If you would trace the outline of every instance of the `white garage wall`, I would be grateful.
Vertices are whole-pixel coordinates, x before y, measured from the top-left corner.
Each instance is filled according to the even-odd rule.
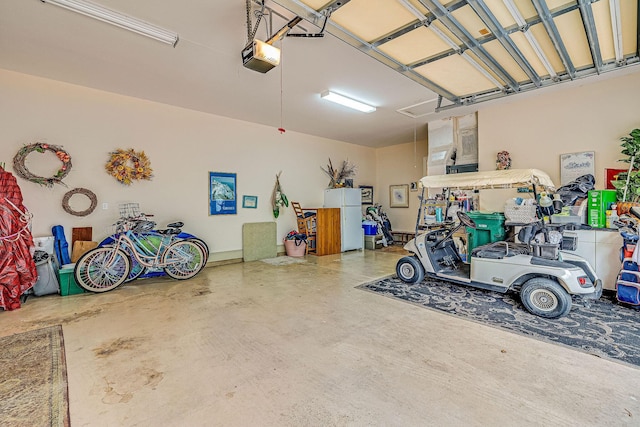
[[[636,73],[593,83],[588,80],[578,81],[571,87],[524,98],[512,97],[508,102],[479,108],[479,170],[495,170],[496,154],[505,149],[511,154],[512,168],[538,168],[548,173],[556,185],[560,186],[560,154],[587,151],[595,151],[595,167],[596,189],[604,189],[604,168],[624,168],[629,165],[617,160],[622,158],[619,138],[627,135],[633,128],[640,128],[640,75]],[[490,211],[503,211],[505,196],[503,191],[482,191],[480,209]]]
[[[389,208],[389,185],[407,184],[418,181],[423,175],[423,158],[427,156],[427,141],[417,141],[414,146],[414,142],[387,147],[377,149],[377,170],[378,174],[374,190],[374,203],[380,203],[387,214],[391,223],[393,230],[402,231],[411,231],[415,230],[417,214],[419,207],[418,191],[409,191],[409,208]]]
[[[323,193],[329,180],[320,169],[331,158],[334,164],[348,159],[359,167],[354,186],[374,183],[376,175],[376,154],[374,149],[289,131],[280,135],[276,125],[269,127],[53,81],[0,69],[0,116],[3,124],[1,129],[0,162],[5,162],[7,171],[13,172],[12,159],[22,146],[39,141],[61,146],[72,156],[73,168],[64,181],[69,187],[46,188],[18,178],[26,206],[33,214],[33,235],[38,236],[51,234],[52,225],[63,225],[70,243],[72,227],[93,226],[94,240],[105,237],[110,225],[118,219],[118,204],[138,201],[143,212],[154,214],[159,226],[179,219],[186,223],[184,230],[203,238],[210,246],[213,261],[241,257],[242,242],[241,233],[243,223],[273,221],[270,199],[277,171],[282,171],[281,184],[288,199],[301,202],[303,207],[322,207]],[[120,184],[103,170],[110,151],[120,148],[146,152],[155,175],[152,181],[139,181],[130,186]],[[208,171],[237,172],[238,215],[208,215]],[[98,208],[87,217],[76,217],[65,212],[61,206],[63,194],[75,187],[88,188],[98,196]],[[31,172],[41,176],[51,177],[61,164],[52,153],[32,153],[27,158],[27,166]],[[287,208],[278,219],[278,243],[296,224],[292,208]],[[242,209],[242,195],[254,195],[259,197],[257,209]],[[77,211],[89,206],[84,196],[74,196],[70,202]],[[102,203],[108,203],[109,209],[102,210]]]

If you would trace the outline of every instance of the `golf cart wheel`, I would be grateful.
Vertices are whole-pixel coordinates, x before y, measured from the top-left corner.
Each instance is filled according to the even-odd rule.
[[[423,266],[417,258],[413,256],[408,256],[402,258],[397,262],[396,269],[397,276],[404,282],[409,283],[418,283],[422,281],[425,276],[425,272]]]
[[[531,313],[538,316],[546,318],[559,318],[569,313],[571,309],[572,303],[571,297],[562,286],[553,280],[540,277],[536,277],[527,281],[522,287],[520,293],[521,300],[526,309]]]

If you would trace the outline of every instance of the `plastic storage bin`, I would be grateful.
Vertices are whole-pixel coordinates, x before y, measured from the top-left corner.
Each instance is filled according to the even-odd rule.
[[[377,234],[377,223],[374,221],[362,221],[362,226],[364,230],[364,234],[368,236]]]
[[[74,272],[75,264],[67,264],[62,266],[58,272],[60,287],[60,295],[65,296],[84,293],[86,291],[77,284],[74,277]]]
[[[485,244],[499,241],[504,239],[505,235],[505,227],[504,229],[505,217],[503,213],[489,213],[474,211],[468,212],[469,217],[477,224],[475,229],[467,227],[467,254],[469,255],[468,260],[474,248]]]

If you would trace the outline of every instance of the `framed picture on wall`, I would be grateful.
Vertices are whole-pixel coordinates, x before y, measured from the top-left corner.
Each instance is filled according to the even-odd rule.
[[[614,184],[613,186],[612,181],[614,181],[618,180],[618,176],[620,173],[624,173],[628,172],[628,169],[618,169],[606,168],[605,171],[605,189],[615,189]]]
[[[561,154],[560,159],[561,166],[560,170],[561,180],[561,185],[565,185],[573,181],[579,177],[588,174],[595,176],[595,152],[591,151],[586,152]]]
[[[209,172],[209,215],[232,214],[237,214],[236,179],[236,173]]]
[[[361,189],[362,201],[362,205],[372,205],[373,203],[373,187],[371,186],[364,186],[362,185],[358,187]]]
[[[389,190],[390,203],[389,204],[391,208],[409,208],[409,184],[403,184],[401,185],[390,185]]]
[[[257,208],[258,198],[259,197],[255,196],[244,195],[243,198],[243,203],[242,207],[245,208]]]

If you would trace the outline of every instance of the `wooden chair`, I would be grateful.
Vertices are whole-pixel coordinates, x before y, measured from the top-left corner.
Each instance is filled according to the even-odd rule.
[[[299,202],[290,202],[293,208],[296,216],[297,221],[298,233],[307,235],[307,240],[306,253],[316,254],[316,211],[313,209],[302,209]]]

